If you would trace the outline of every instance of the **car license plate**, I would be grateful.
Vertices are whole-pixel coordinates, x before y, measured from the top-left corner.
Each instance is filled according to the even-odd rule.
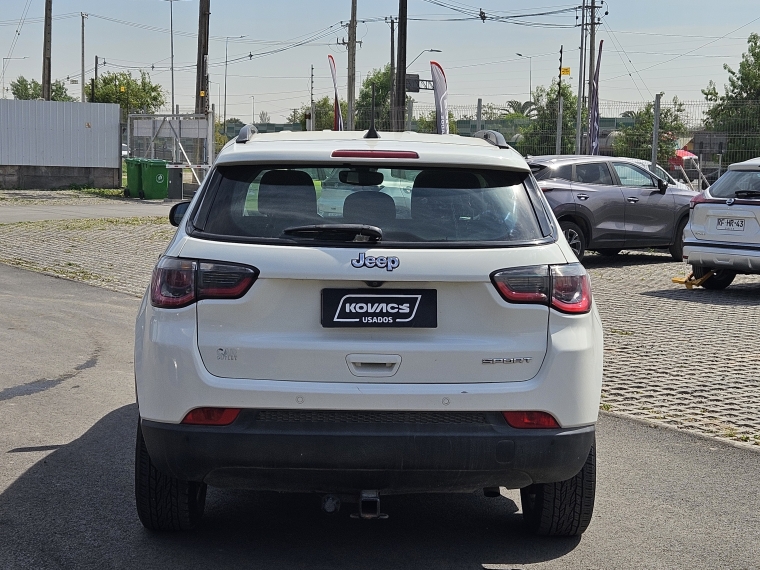
[[[437,328],[437,291],[432,289],[396,289],[378,290],[356,289],[322,289],[322,311],[321,320],[322,326],[327,328],[344,327],[392,327]]]
[[[717,218],[717,223],[716,230],[738,231],[744,231],[745,223],[745,219]]]

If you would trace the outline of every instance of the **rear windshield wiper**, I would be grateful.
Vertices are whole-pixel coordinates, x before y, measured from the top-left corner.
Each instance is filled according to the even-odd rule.
[[[383,233],[382,229],[376,226],[357,224],[318,224],[316,225],[307,225],[290,227],[283,230],[283,235],[293,237],[327,241],[346,242],[377,242],[381,241],[383,237]]]
[[[739,190],[735,192],[735,196],[738,197],[760,197],[760,191],[754,190]]]

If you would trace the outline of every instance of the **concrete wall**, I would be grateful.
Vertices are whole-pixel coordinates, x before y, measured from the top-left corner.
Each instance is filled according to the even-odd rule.
[[[74,167],[44,166],[0,165],[0,189],[53,189],[68,188],[72,185],[82,185],[97,188],[120,188],[122,183],[121,168]]]

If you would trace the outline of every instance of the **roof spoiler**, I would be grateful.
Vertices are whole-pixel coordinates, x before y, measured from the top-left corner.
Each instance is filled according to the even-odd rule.
[[[511,149],[511,148],[506,141],[505,137],[500,132],[493,130],[481,130],[471,135],[476,138],[480,138],[497,147],[503,149]]]
[[[243,125],[236,139],[236,143],[240,143],[245,144],[251,139],[254,134],[259,134],[257,129],[254,124]]]

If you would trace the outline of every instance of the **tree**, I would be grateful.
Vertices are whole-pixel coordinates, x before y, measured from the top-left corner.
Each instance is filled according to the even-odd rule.
[[[417,120],[417,132],[424,133],[436,133],[437,114],[435,110],[433,110],[428,113],[420,116]],[[448,115],[449,130],[450,134],[457,134],[458,132],[456,120],[452,112],[449,110]]]
[[[724,94],[719,94],[715,84],[712,80],[702,92],[706,100],[714,105],[706,112],[705,127],[709,130],[726,133],[726,150],[723,161],[734,162],[757,156],[760,145],[760,91],[760,35],[753,33],[748,37],[748,51],[744,53],[736,71],[724,63],[724,69],[728,74],[728,84],[724,86]]]
[[[265,124],[270,122],[270,116],[268,112],[264,111],[260,111],[259,116],[259,123],[261,124]]]
[[[314,126],[314,130],[332,130],[334,126],[334,105],[332,97],[326,96],[321,99],[315,100],[314,104],[315,108]],[[306,116],[310,111],[310,105],[304,104],[295,116],[296,120],[293,121],[301,124],[302,129],[306,130]],[[347,112],[347,102],[341,99],[339,103],[344,121],[346,120]]]
[[[355,125],[358,130],[365,130],[369,128],[371,120],[372,96],[372,85],[375,85],[375,110],[376,128],[384,130],[390,130],[390,65],[386,64],[382,69],[373,69],[364,79],[355,105],[356,113]]]
[[[521,129],[522,140],[516,143],[517,150],[523,154],[539,155],[554,154],[556,150],[556,144],[558,101],[559,88],[557,82],[553,81],[548,89],[542,86],[536,87],[533,93],[533,106],[531,111],[534,117],[529,124]],[[571,154],[575,152],[576,121],[576,107],[577,99],[568,83],[562,83],[561,90],[563,101],[561,150],[562,154]]]
[[[634,119],[633,124],[620,127],[620,134],[613,142],[614,155],[647,160],[651,159],[654,122],[654,103],[650,102],[638,110],[625,112],[623,115]],[[684,105],[674,96],[671,106],[661,106],[659,128],[657,162],[661,165],[667,165],[669,159],[675,155],[677,139],[685,133],[687,129],[683,119]]]
[[[36,100],[42,98],[42,85],[34,79],[30,81],[23,76],[19,76],[16,80],[10,83],[11,91],[15,99],[22,100]],[[51,100],[56,101],[61,101],[72,102],[77,99],[68,95],[67,89],[63,81],[57,80],[51,84]]]
[[[104,103],[114,103],[120,105],[125,118],[129,113],[136,112],[147,114],[157,113],[166,103],[166,95],[161,85],[151,82],[149,74],[144,71],[140,71],[140,78],[134,78],[130,72],[107,72],[100,75],[95,83],[95,98],[93,102],[91,89],[86,90],[87,99],[91,102]]]
[[[532,118],[536,116],[536,106],[534,101],[521,102],[517,100],[509,100],[506,105],[506,110],[508,113],[507,117],[510,118],[524,118],[522,117]]]

